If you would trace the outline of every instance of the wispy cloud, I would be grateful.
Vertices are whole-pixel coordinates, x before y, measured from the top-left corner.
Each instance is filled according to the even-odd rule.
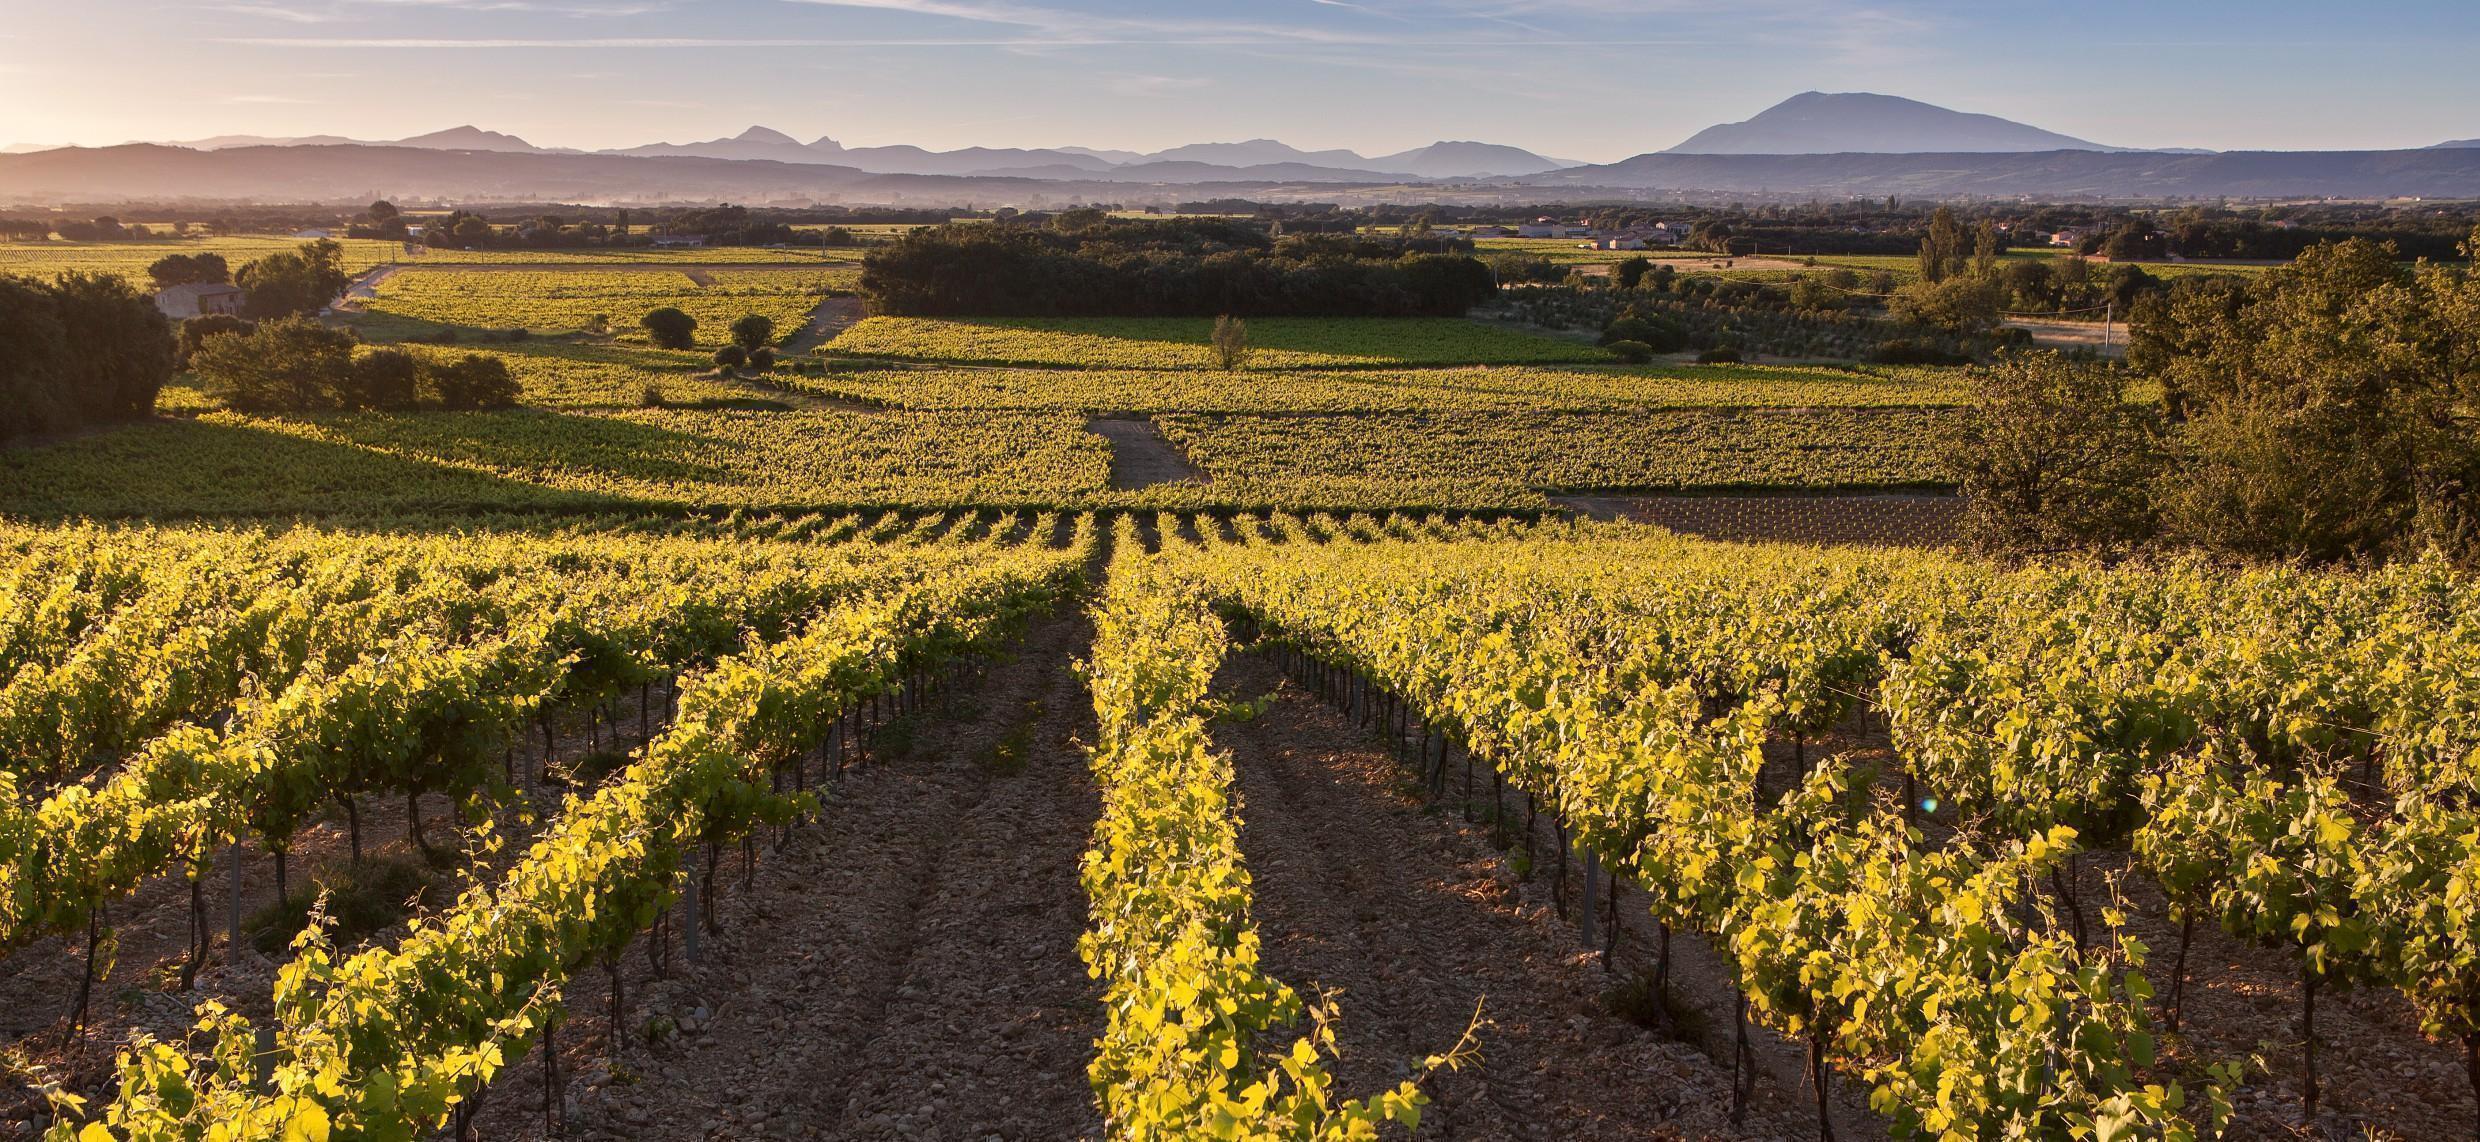
[[[1112,93],[1130,97],[1157,96],[1175,92],[1201,89],[1212,85],[1212,80],[1199,76],[1124,75],[1112,77],[1105,85]]]

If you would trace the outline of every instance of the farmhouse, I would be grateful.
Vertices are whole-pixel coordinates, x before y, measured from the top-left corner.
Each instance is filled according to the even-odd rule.
[[[197,283],[172,286],[159,291],[155,298],[156,307],[167,317],[176,320],[211,315],[239,315],[247,296],[247,290],[229,284]]]

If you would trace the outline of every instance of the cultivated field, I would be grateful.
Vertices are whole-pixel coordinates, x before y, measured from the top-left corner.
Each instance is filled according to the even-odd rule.
[[[147,418],[9,446],[0,470],[0,1137],[106,1138],[1566,1139],[2462,1137],[2480,1112],[2465,1068],[2480,1031],[2471,885],[2480,874],[2480,596],[2469,573],[2432,560],[2327,572],[2179,559],[1986,561],[1956,550],[1955,431],[1984,388],[1962,367],[1621,363],[1591,340],[1460,318],[1253,319],[1243,368],[1219,368],[1210,318],[866,318],[843,252],[747,250],[615,260],[510,252],[393,271],[329,320],[375,350],[505,363],[517,408],[242,414],[183,376]],[[774,322],[772,368],[718,364],[730,324],[753,313]],[[695,349],[655,349],[638,319],[663,306],[698,319]]]

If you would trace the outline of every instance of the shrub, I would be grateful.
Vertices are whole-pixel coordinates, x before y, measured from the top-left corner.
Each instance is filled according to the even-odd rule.
[[[248,335],[256,330],[256,324],[238,316],[226,314],[213,314],[186,319],[180,325],[177,336],[176,366],[180,368],[188,368],[192,357],[207,337],[222,334]]]
[[[693,317],[674,307],[662,307],[647,313],[639,323],[647,332],[652,342],[659,348],[672,349],[688,349],[694,347],[697,322]]]
[[[761,346],[750,351],[748,355],[748,363],[751,368],[763,372],[772,370],[777,365],[777,353],[772,347]]]
[[[515,406],[520,392],[518,384],[501,358],[477,354],[469,354],[454,363],[430,365],[422,378],[431,398],[442,408],[453,410],[499,409]]]
[[[1211,339],[1218,367],[1224,371],[1238,371],[1246,368],[1253,354],[1245,321],[1229,315],[1217,317]]]
[[[249,413],[297,413],[323,411],[344,407],[352,386],[355,339],[349,334],[305,317],[288,317],[262,322],[249,334],[221,333],[206,337],[192,358],[192,367],[207,395],[233,410]]]
[[[664,408],[667,403],[667,395],[660,385],[650,382],[641,389],[640,406],[646,408]]]
[[[712,358],[715,365],[725,369],[736,369],[747,365],[749,360],[748,353],[738,344],[724,346],[715,351]]]
[[[339,395],[339,406],[348,409],[400,410],[412,408],[418,400],[420,363],[414,356],[400,349],[380,349],[365,353],[353,361]]]
[[[1650,362],[1654,355],[1652,348],[1643,342],[1631,340],[1623,340],[1608,343],[1605,347],[1616,359],[1627,364],[1644,364]]]
[[[775,331],[772,319],[760,314],[749,314],[735,321],[729,328],[729,335],[733,344],[749,351],[754,351],[769,344],[773,340]]]

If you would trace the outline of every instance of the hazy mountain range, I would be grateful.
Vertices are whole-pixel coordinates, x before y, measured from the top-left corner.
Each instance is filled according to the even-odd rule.
[[[761,126],[725,139],[590,152],[537,146],[519,137],[469,126],[393,141],[242,136],[101,148],[12,148],[0,153],[0,202],[124,201],[157,198],[347,201],[373,193],[450,201],[827,201],[943,204],[1264,196],[1332,201],[1347,187],[1362,197],[1420,201],[1427,181],[1453,181],[1503,201],[1538,201],[1536,193],[1589,198],[1593,192],[1794,195],[2028,196],[2124,198],[2342,196],[2480,197],[2480,139],[2400,152],[2259,152],[2147,151],[2108,146],[2015,122],[1884,95],[1807,92],[1741,122],[1708,127],[1675,146],[1612,164],[1575,165],[1512,146],[1455,140],[1374,158],[1346,150],[1305,151],[1271,139],[1187,145],[1149,153],[1076,147],[937,151],[911,146],[848,147],[829,137],[806,142]]]
[[[829,137],[805,143],[783,132],[758,125],[729,138],[687,143],[659,143],[593,152],[536,146],[513,135],[463,126],[407,139],[376,141],[333,136],[275,137],[233,135],[163,144],[208,151],[256,147],[377,146],[535,154],[598,154],[637,157],[679,157],[839,166],[871,173],[989,177],[1088,178],[1149,183],[1211,181],[1236,177],[1367,182],[1403,178],[1488,178],[1536,174],[1576,164],[1549,159],[1515,147],[1473,142],[1446,142],[1372,159],[1347,150],[1303,151],[1271,139],[1187,145],[1149,154],[1081,148],[1027,149],[977,147],[942,152],[906,145],[850,148]]]

